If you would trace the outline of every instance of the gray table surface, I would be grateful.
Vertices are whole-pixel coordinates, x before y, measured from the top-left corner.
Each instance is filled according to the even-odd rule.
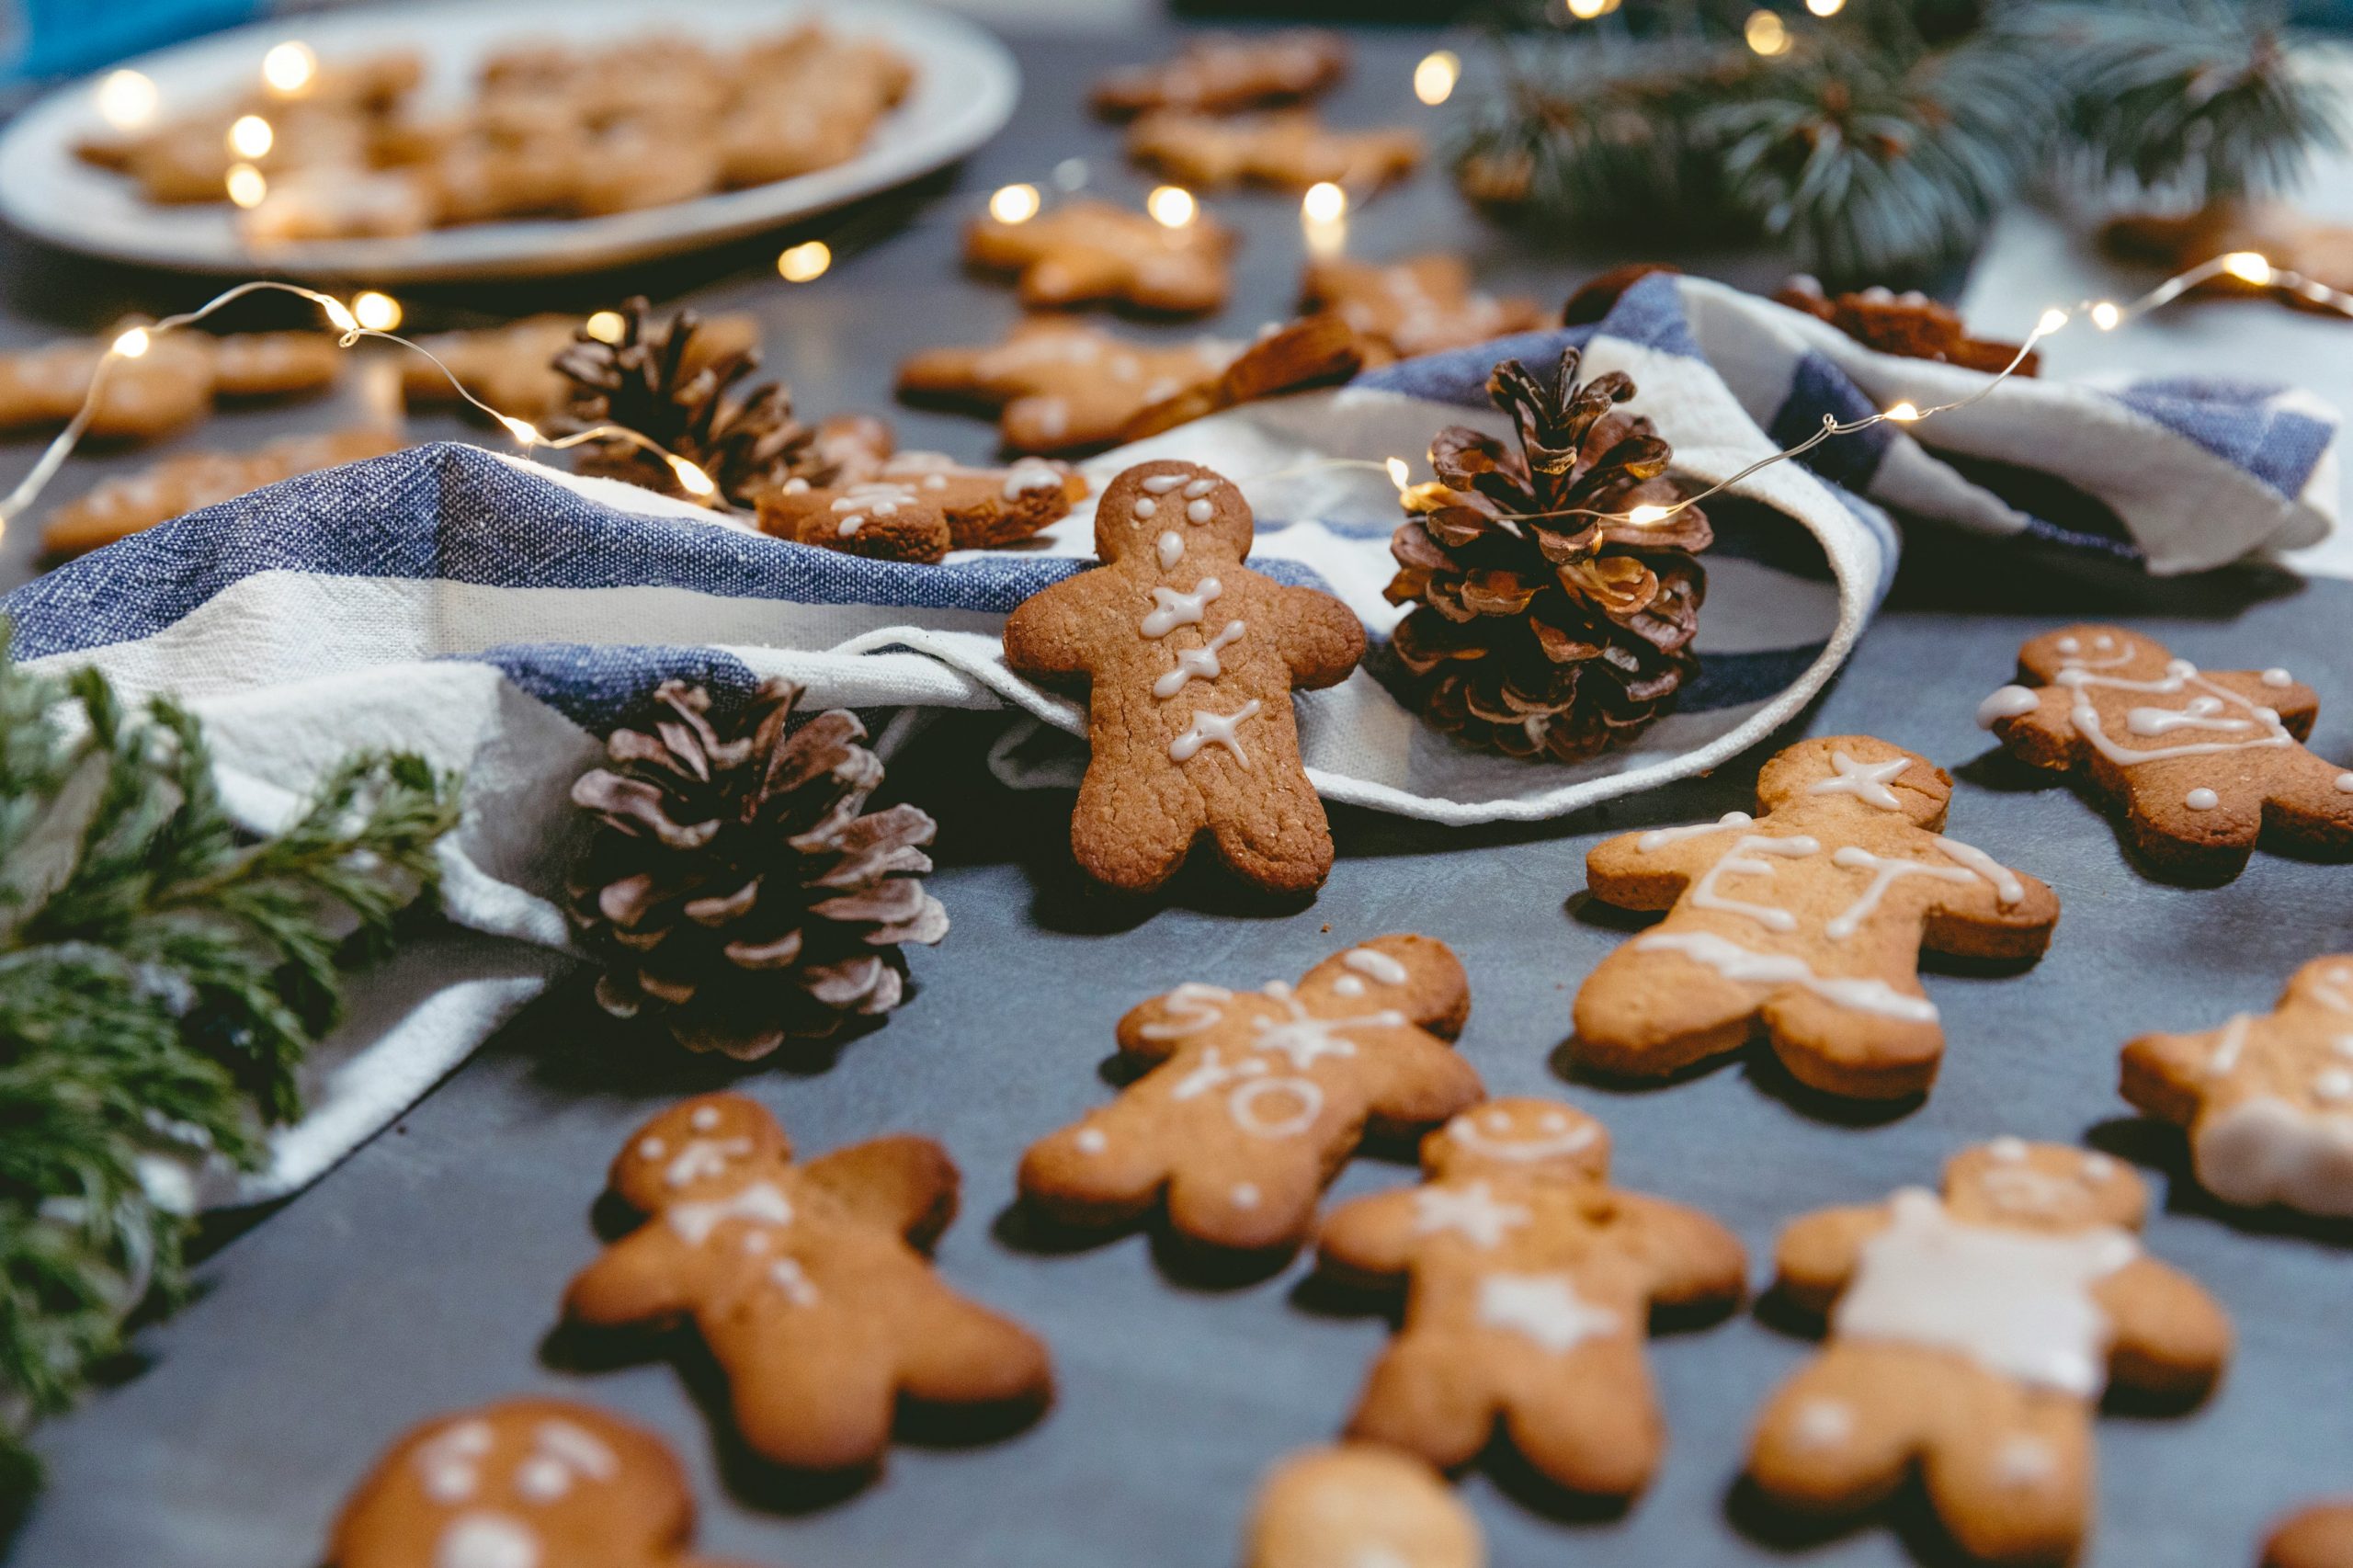
[[[919,994],[828,1069],[742,1077],[809,1151],[904,1128],[944,1139],[965,1171],[965,1211],[938,1251],[949,1279],[1040,1329],[1057,1356],[1060,1403],[1030,1429],[981,1448],[901,1447],[881,1480],[847,1496],[813,1496],[731,1450],[693,1358],[585,1358],[551,1329],[562,1285],[599,1246],[589,1215],[608,1159],[641,1118],[720,1076],[611,1026],[563,984],[386,1133],[204,1262],[199,1300],[138,1338],[142,1365],[38,1437],[51,1476],[9,1560],[43,1568],[311,1563],[335,1503],[394,1431],[428,1414],[527,1389],[597,1402],[653,1426],[676,1446],[706,1505],[705,1550],[804,1568],[1227,1564],[1254,1479],[1275,1455],[1333,1435],[1387,1328],[1325,1306],[1298,1264],[1251,1281],[1211,1283],[1164,1267],[1144,1234],[1072,1251],[1041,1247],[1012,1205],[1014,1163],[1028,1142],[1103,1101],[1113,1021],[1134,1000],[1187,978],[1249,984],[1294,975],[1336,946],[1387,930],[1420,930],[1452,943],[1471,971],[1475,1008],[1461,1046],[1495,1093],[1563,1095],[1610,1124],[1620,1180],[1718,1213],[1763,1261],[1789,1217],[1932,1177],[1954,1146],[2001,1132],[2095,1143],[2142,1164],[2163,1199],[2148,1244],[2217,1292],[2239,1325],[2239,1357],[2217,1398],[2187,1416],[2116,1413],[2100,1421],[2100,1565],[2191,1568],[2248,1561],[2264,1521],[2297,1499],[2353,1486],[2352,1234],[2219,1212],[2179,1180],[2179,1141],[2133,1121],[2114,1092],[2116,1045],[2145,1028],[2209,1027],[2234,1009],[2264,1008],[2297,962],[2353,945],[2353,871],[2263,856],[2231,887],[2185,892],[2143,880],[2086,804],[1991,756],[1970,714],[2028,634],[2059,618],[2120,618],[2214,667],[2289,665],[2329,693],[2315,745],[2353,758],[2353,586],[2249,569],[2177,584],[1919,537],[1895,596],[1847,674],[1790,734],[1873,732],[1922,751],[1957,772],[1954,831],[2054,885],[2067,910],[2048,959],[2021,975],[1929,974],[1951,1041],[1943,1078],[1925,1102],[1860,1118],[1813,1102],[1754,1056],[1649,1092],[1580,1082],[1561,1052],[1574,985],[1628,928],[1582,895],[1582,854],[1602,835],[1745,808],[1763,749],[1713,777],[1540,828],[1453,832],[1342,811],[1339,864],[1312,907],[1257,909],[1203,875],[1143,907],[1106,903],[1080,887],[1063,848],[1067,798],[1002,792],[975,764],[989,720],[949,720],[893,765],[892,785],[941,817],[939,893],[956,920],[945,947],[915,956]],[[868,233],[819,285],[790,290],[763,273],[774,243],[587,287],[422,297],[419,320],[602,301],[631,287],[761,314],[771,360],[813,410],[883,405],[893,360],[919,344],[987,336],[1014,314],[1005,293],[958,276],[951,228],[986,189],[1082,154],[1103,185],[1136,188],[1074,100],[1110,44],[1020,40],[1028,101],[1005,137]],[[1562,1506],[1476,1469],[1461,1483],[1501,1564],[1883,1564],[1939,1555],[1909,1509],[1828,1536],[1791,1537],[1744,1506],[1733,1484],[1752,1412],[1810,1345],[1747,1312],[1654,1346],[1673,1447],[1653,1491],[1620,1517]],[[1611,256],[1532,247],[1478,227],[1432,178],[1357,217],[1360,253],[1463,245],[1494,279],[1556,292]],[[0,269],[12,339],[202,297],[200,287],[17,248]],[[1299,239],[1287,199],[1222,202],[1250,233],[1225,325],[1245,330],[1288,303]],[[1393,113],[1422,37],[1371,38],[1337,117],[1365,122]],[[949,416],[906,414],[905,437],[978,456],[986,430]],[[1411,1181],[1395,1160],[1359,1159],[1336,1184],[1345,1195]],[[234,417],[261,430],[329,422],[313,408]],[[6,541],[10,582],[26,571],[23,536]]]

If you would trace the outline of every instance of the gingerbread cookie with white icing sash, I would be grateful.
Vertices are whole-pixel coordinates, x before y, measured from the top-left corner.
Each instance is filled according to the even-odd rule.
[[[326,1568],[556,1568],[594,1563],[602,1568],[723,1568],[690,1552],[696,1513],[682,1466],[654,1434],[590,1406],[550,1398],[517,1398],[428,1420],[400,1437],[353,1492],[331,1530]]]
[[[649,1221],[614,1244],[571,1283],[563,1307],[572,1322],[602,1329],[692,1321],[727,1379],[737,1429],[749,1449],[778,1465],[827,1472],[873,1467],[885,1453],[899,1402],[1018,1412],[1044,1407],[1053,1388],[1046,1347],[1023,1327],[960,1296],[938,1278],[923,1253],[954,1217],[960,1176],[943,1149],[920,1136],[886,1136],[799,1164],[778,1121],[756,1100],[715,1093],[692,1098],[653,1118],[633,1134],[610,1168],[610,1190]]]
[[[1470,1462],[1501,1428],[1533,1470],[1564,1489],[1597,1496],[1629,1497],[1649,1483],[1665,1446],[1665,1432],[1642,1349],[1653,1309],[1724,1310],[1745,1294],[1745,1256],[1738,1239],[1711,1217],[1670,1202],[1608,1186],[1608,1134],[1596,1119],[1555,1101],[1517,1098],[1493,1101],[1463,1111],[1422,1142],[1423,1186],[1358,1198],[1331,1212],[1319,1233],[1319,1260],[1325,1272],[1350,1282],[1407,1290],[1402,1331],[1375,1366],[1348,1428],[1349,1437],[1401,1447],[1444,1469]]]
[[[2272,1013],[2236,1015],[2218,1028],[2197,1034],[2154,1034],[2134,1040],[2123,1049],[2121,1087],[2124,1097],[2144,1112],[2187,1129],[2193,1169],[2200,1184],[2225,1202],[2249,1208],[2275,1204],[2329,1218],[2353,1218],[2353,953],[2315,958],[2294,974]]]
[[[1718,822],[1624,834],[1594,848],[1586,860],[1592,895],[1626,909],[1667,911],[1665,920],[1608,956],[1575,997],[1576,1057],[1591,1068],[1631,1076],[1658,1077],[1741,1046],[1760,1025],[1779,1059],[1797,1080],[1824,1093],[1868,1099],[1900,1097],[1927,1089],[1943,1054],[1940,1017],[1917,980],[1921,949],[1990,960],[2031,960],[2045,950],[2060,908],[2050,888],[1984,849],[1943,834],[1952,781],[1926,758],[1870,736],[1808,739],[1775,756],[1758,778],[1760,817],[1735,811]]]
[[[1077,864],[1098,881],[1127,893],[1151,892],[1175,873],[1198,836],[1209,835],[1226,868],[1270,893],[1309,893],[1326,879],[1335,853],[1324,813],[1302,760],[1290,692],[1340,683],[1363,655],[1364,630],[1344,602],[1317,589],[1283,585],[1244,565],[1253,540],[1252,510],[1231,481],[1190,462],[1160,460],[1126,470],[1108,484],[1096,513],[1096,546],[1104,564],[1051,585],[1017,607],[1003,631],[1007,664],[1017,674],[1087,691],[1091,756],[1073,816],[1072,845]]]
[[[1779,1243],[1777,1289],[1793,1307],[1828,1316],[1825,1349],[1767,1402],[1750,1451],[1748,1476],[1768,1499],[1802,1513],[1843,1515],[1878,1503],[1916,1471],[1930,1508],[1964,1553],[1991,1562],[2062,1562],[2073,1557],[2088,1528],[2094,1494],[2091,1417],[2109,1381],[2178,1403],[2202,1397],[2218,1378],[2231,1352],[2231,1329],[2219,1305],[2193,1280],[2143,1253],[2138,1237],[2147,1193],[2136,1174],[2105,1155],[2006,1138],[1962,1151],[1947,1165],[1942,1195],[1913,1187],[1877,1205],[1824,1210],[1793,1221]]]
[[[2225,881],[2242,871],[2258,840],[2335,858],[2353,853],[2353,766],[2326,761],[2304,747],[2319,707],[2317,695],[2285,668],[2205,672],[2145,635],[2111,625],[2069,626],[2031,639],[2019,651],[2019,684],[2002,687],[1984,699],[1976,717],[2013,755],[2040,768],[2074,770],[2122,816],[2126,841],[2153,871],[2189,883]]]
[[[1259,1254],[1294,1247],[1308,1237],[1321,1191],[1370,1132],[1405,1133],[1438,1124],[1483,1097],[1478,1075],[1449,1046],[1469,1013],[1468,983],[1458,959],[1444,944],[1419,935],[1386,935],[1325,959],[1293,986],[1279,980],[1256,992],[1191,982],[1134,1007],[1117,1026],[1121,1055],[1147,1070],[1111,1104],[1031,1146],[1019,1167],[1023,1198],[1050,1218],[1071,1226],[1107,1227],[1135,1221],[1163,1205],[1175,1234],[1207,1248]]]

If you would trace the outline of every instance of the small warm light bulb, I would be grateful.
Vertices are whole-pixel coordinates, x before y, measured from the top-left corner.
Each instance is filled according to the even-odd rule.
[[[114,354],[126,358],[137,358],[142,357],[149,349],[152,340],[150,332],[142,327],[132,327],[119,335],[111,346]]]
[[[681,486],[688,494],[699,498],[706,498],[717,494],[717,485],[705,471],[689,460],[671,454],[667,460]]]
[[[2122,310],[2113,301],[2102,301],[2094,304],[2089,312],[2096,328],[2103,332],[2114,329],[2122,320]]]
[[[388,332],[400,325],[404,313],[397,301],[379,291],[369,290],[356,295],[350,309],[358,325],[372,331]]]
[[[1154,188],[1146,199],[1146,210],[1156,222],[1168,228],[1183,228],[1193,222],[1197,212],[1197,205],[1191,194],[1181,187],[1164,185]]]
[[[240,162],[232,165],[226,173],[225,185],[228,197],[237,207],[249,209],[257,205],[267,196],[267,185],[265,176],[252,164]]]
[[[1311,222],[1326,223],[1336,221],[1346,213],[1347,207],[1347,195],[1341,187],[1330,181],[1322,181],[1311,186],[1302,197],[1302,209],[1303,217]]]
[[[118,69],[103,78],[96,93],[97,108],[108,126],[118,131],[135,131],[153,121],[159,107],[160,94],[153,80],[136,70]]]
[[[305,43],[290,40],[274,46],[264,54],[261,70],[266,85],[279,95],[293,95],[309,86],[317,74],[316,53]]]
[[[1436,106],[1444,103],[1450,96],[1460,77],[1461,64],[1459,57],[1452,51],[1439,50],[1427,54],[1417,64],[1413,74],[1413,88],[1417,98],[1426,105]]]
[[[2243,251],[2232,253],[2224,256],[2222,263],[2224,270],[2244,281],[2256,286],[2267,286],[2273,280],[2273,267],[2267,258],[2257,253]]]
[[[626,323],[619,312],[608,310],[600,310],[588,316],[583,326],[586,335],[599,342],[613,344],[620,342],[624,334]]]
[[[1606,0],[1565,0],[1565,7],[1573,17],[1582,20],[1588,20],[1599,17],[1606,8]]]
[[[1018,224],[1028,221],[1039,212],[1041,203],[1040,192],[1034,185],[1019,183],[1000,187],[991,198],[987,208],[991,217],[1004,224]]]
[[[824,275],[831,266],[832,256],[831,249],[824,242],[813,240],[789,247],[780,254],[777,264],[779,274],[788,281],[798,283],[811,281]]]
[[[339,331],[347,334],[359,330],[361,324],[351,309],[332,295],[319,295],[314,297],[332,324]]]
[[[2054,307],[2046,310],[2039,319],[2035,330],[2037,335],[2047,335],[2056,332],[2065,325],[2070,319],[2068,312],[2062,309]]]
[[[226,142],[231,152],[239,158],[252,160],[265,156],[274,144],[274,131],[267,120],[257,115],[246,114],[236,119],[230,127]]]
[[[1628,516],[1629,522],[1635,527],[1645,527],[1656,524],[1672,515],[1673,507],[1653,504],[1642,504],[1632,508]]]
[[[497,419],[517,440],[527,447],[537,445],[542,438],[539,430],[529,422],[511,415],[498,415]]]
[[[1791,39],[1786,25],[1777,14],[1769,10],[1758,9],[1750,14],[1744,26],[1744,37],[1749,48],[1759,56],[1772,58],[1787,53],[1791,46]]]
[[[1818,17],[1827,18],[1836,15],[1843,9],[1846,0],[1806,0],[1806,6],[1810,13]]]
[[[1892,420],[1907,423],[1918,420],[1922,416],[1921,412],[1914,403],[1906,400],[1898,402],[1886,411],[1885,417]]]
[[[1384,460],[1386,471],[1393,485],[1402,492],[1408,487],[1410,470],[1405,460],[1399,457],[1392,456]]]

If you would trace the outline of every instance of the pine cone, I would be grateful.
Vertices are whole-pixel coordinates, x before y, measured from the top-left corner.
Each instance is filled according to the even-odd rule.
[[[705,689],[666,681],[654,694],[662,711],[649,731],[615,729],[607,744],[611,767],[590,770],[574,782],[571,798],[602,821],[571,881],[571,917],[585,942],[608,966],[597,993],[606,1010],[625,1017],[652,1009],[684,1046],[750,1061],[774,1051],[787,1038],[824,1039],[855,1016],[885,1014],[903,999],[905,967],[901,942],[937,943],[949,926],[943,906],[922,888],[935,822],[912,803],[860,814],[884,771],[853,713],[832,710],[785,733],[800,687],[772,678],[742,709],[713,722]]]
[[[688,496],[667,462],[625,440],[603,439],[578,448],[579,471],[633,483],[663,493],[750,510],[759,495],[800,476],[818,485],[831,480],[811,428],[795,419],[789,390],[775,381],[738,391],[736,384],[756,369],[759,356],[750,348],[715,354],[698,353],[694,338],[701,324],[694,312],[683,309],[666,321],[652,323],[648,300],[635,296],[621,306],[622,330],[611,343],[589,335],[584,326],[551,363],[573,385],[558,428],[573,433],[609,423],[632,430],[700,468],[717,485],[716,495]]]
[[[1438,481],[1415,487],[1404,499],[1414,516],[1392,539],[1401,569],[1385,593],[1392,602],[1416,606],[1395,629],[1392,645],[1429,721],[1470,744],[1521,757],[1579,761],[1625,743],[1665,711],[1698,664],[1689,650],[1705,591],[1704,572],[1693,554],[1712,543],[1712,528],[1697,507],[1648,526],[1561,514],[1582,508],[1612,513],[1677,504],[1686,492],[1666,474],[1672,450],[1648,419],[1615,410],[1636,388],[1620,371],[1578,385],[1579,353],[1569,348],[1550,386],[1513,360],[1497,366],[1487,385],[1492,401],[1516,421],[1518,449],[1467,426],[1441,430],[1429,453]]]

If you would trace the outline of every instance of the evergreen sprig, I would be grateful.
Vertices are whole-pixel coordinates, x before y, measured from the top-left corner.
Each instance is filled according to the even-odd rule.
[[[436,887],[435,843],[456,821],[456,784],[411,755],[355,755],[335,769],[284,832],[256,840],[240,832],[223,810],[200,729],[187,711],[165,699],[128,710],[95,669],[58,677],[30,673],[8,657],[0,622],[0,1509],[21,1504],[37,1474],[19,1440],[30,1422],[69,1405],[96,1369],[121,1351],[124,1321],[145,1302],[169,1303],[182,1291],[182,1244],[191,1218],[173,1190],[215,1160],[248,1169],[263,1156],[262,1129],[300,1110],[297,1069],[308,1046],[339,1014],[338,964],[389,944],[398,913]]]
[[[1745,35],[1757,7],[1747,0],[1631,0],[1595,21],[1563,23],[1559,0],[1509,6],[1500,31],[1503,90],[1480,100],[1455,152],[1464,189],[1494,207],[1589,230],[1616,226],[1670,239],[1762,238],[1787,245],[1807,267],[1845,282],[1905,281],[1969,252],[2003,203],[2055,169],[2078,169],[2100,183],[2194,202],[2291,185],[2312,149],[2341,145],[2344,127],[2328,91],[2293,71],[2275,20],[2242,0],[1851,0],[1828,19],[1794,6],[1775,12],[1788,44],[1778,55],[1759,54]]]

